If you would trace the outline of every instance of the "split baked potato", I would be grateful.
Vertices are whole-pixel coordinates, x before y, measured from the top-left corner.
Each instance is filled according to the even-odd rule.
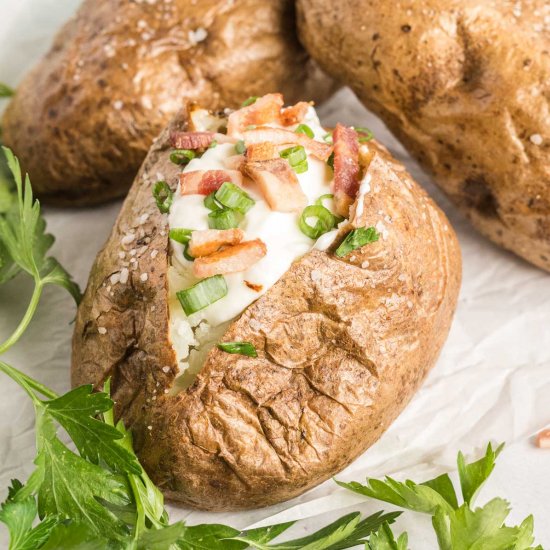
[[[543,0],[516,2],[460,0],[377,1],[365,0],[346,0],[336,3],[325,0],[298,0],[298,15],[301,38],[309,51],[326,71],[350,85],[367,107],[379,115],[423,165],[433,172],[437,182],[477,229],[494,241],[543,269],[550,270],[550,52],[550,33],[548,3]]]
[[[323,130],[312,107],[305,102],[284,109],[281,94],[268,94],[223,117],[190,104],[154,143],[126,199],[108,242],[97,257],[77,316],[73,342],[72,383],[101,386],[109,376],[118,414],[132,430],[136,450],[147,472],[169,498],[206,510],[232,510],[273,504],[298,495],[338,472],[376,441],[405,406],[437,358],[450,327],[461,279],[461,260],[456,236],[444,215],[404,169],[365,129],[337,126],[333,133]]]
[[[35,189],[40,198],[54,205],[92,205],[125,195],[153,140],[167,124],[181,106],[184,99],[197,100],[209,108],[237,107],[241,98],[281,89],[294,101],[303,96],[321,101],[334,87],[311,62],[296,38],[293,1],[287,0],[175,0],[171,1],[85,0],[75,16],[61,29],[48,53],[21,82],[2,120],[3,143],[15,151],[32,177]]]

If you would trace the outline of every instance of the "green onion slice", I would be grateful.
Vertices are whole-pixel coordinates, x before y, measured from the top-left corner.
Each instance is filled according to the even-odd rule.
[[[170,188],[166,181],[157,181],[154,185],[152,191],[153,196],[156,202],[158,208],[161,213],[168,213],[173,202],[173,193]]]
[[[302,173],[308,170],[307,154],[303,146],[298,145],[293,147],[282,150],[279,154],[281,158],[288,160],[289,164],[294,169],[296,173]]]
[[[230,209],[233,209],[245,214],[255,205],[255,201],[243,190],[236,185],[230,182],[224,182],[215,193],[215,199],[224,206]]]
[[[188,261],[192,262],[196,259],[194,257],[189,254],[189,243],[187,243],[184,245],[183,254],[184,258]]]
[[[323,136],[323,140],[327,143],[332,144],[333,142],[333,136],[331,132],[329,132]]]
[[[0,83],[0,98],[5,98],[13,96],[15,92],[12,88],[6,85],[7,84]]]
[[[222,209],[223,207],[221,204],[216,201],[215,196],[215,192],[212,192],[212,193],[206,196],[203,202],[205,207],[208,209],[213,211]]]
[[[368,128],[364,127],[354,127],[355,131],[359,134],[359,138],[358,140],[360,143],[367,142],[373,139],[374,136],[372,131]]]
[[[184,165],[188,163],[195,158],[196,154],[194,151],[187,149],[175,149],[170,155],[170,161],[175,164],[180,165]]]
[[[222,275],[216,275],[202,280],[189,288],[176,293],[178,299],[186,315],[190,315],[198,311],[203,309],[227,295],[228,289],[225,279]]]
[[[295,133],[300,134],[304,134],[308,137],[312,139],[314,138],[314,134],[313,130],[307,125],[305,124],[301,124],[296,128]]]
[[[191,237],[193,230],[189,229],[179,228],[173,228],[175,229],[170,229],[169,234],[169,238],[181,244],[187,244]]]
[[[351,231],[340,245],[335,252],[336,256],[340,257],[344,257],[351,252],[365,245],[378,241],[380,236],[375,227],[369,227],[367,228],[358,228]]]
[[[244,154],[246,150],[246,148],[244,140],[239,140],[235,145],[235,150],[237,154]]]
[[[228,353],[244,355],[250,357],[257,357],[258,355],[254,345],[248,342],[224,342],[216,344],[219,349]]]
[[[215,148],[218,144],[217,140],[212,140],[212,142],[210,144],[208,148],[211,149]]]
[[[241,105],[241,107],[246,107],[253,104],[257,101],[258,97],[259,96],[249,96]]]
[[[327,161],[327,165],[334,170],[334,152],[332,152]]]
[[[335,219],[332,213],[322,205],[316,204],[308,206],[304,209],[299,220],[299,225],[300,229],[304,234],[312,239],[316,239],[334,228],[335,224]],[[308,220],[312,218],[316,218],[314,225],[309,225]]]
[[[321,196],[315,201],[316,206],[317,205],[325,206],[323,204],[324,199],[325,200],[330,200],[334,198],[334,194],[325,194]],[[335,220],[335,222],[334,227],[335,227],[345,219],[344,217],[334,213],[332,213]]]
[[[224,209],[214,210],[208,214],[208,224],[210,229],[221,229],[219,230],[237,228],[244,218],[243,214],[237,210],[228,208],[222,208]]]

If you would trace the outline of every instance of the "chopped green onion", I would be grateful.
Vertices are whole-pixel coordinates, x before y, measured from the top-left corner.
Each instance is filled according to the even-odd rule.
[[[323,204],[324,199],[325,200],[330,200],[334,198],[334,194],[325,194],[321,196],[315,201],[316,206],[317,205],[325,206]],[[345,219],[344,217],[333,213],[333,216],[335,220],[334,227],[335,227]]]
[[[257,101],[258,97],[259,96],[251,96],[248,98],[242,103],[241,107],[246,107],[253,104]]]
[[[235,150],[237,154],[244,154],[246,150],[246,148],[244,140],[239,140],[235,145]]]
[[[358,140],[360,143],[367,142],[373,139],[374,136],[372,131],[369,129],[365,127],[354,127],[355,131],[359,134],[359,138]]]
[[[13,89],[6,85],[2,83],[0,83],[0,98],[10,97],[14,95],[16,93]]]
[[[215,148],[218,144],[217,140],[213,140],[210,144],[208,148],[211,149]]]
[[[189,254],[189,243],[187,243],[184,245],[183,254],[184,258],[189,261],[192,262],[196,259],[195,258]]]
[[[187,244],[191,237],[193,230],[189,229],[179,228],[173,228],[175,229],[170,229],[169,234],[169,238],[181,244]]]
[[[198,311],[203,309],[227,295],[228,289],[225,279],[222,275],[216,275],[202,280],[189,288],[176,293],[178,299],[186,315],[190,315]]]
[[[158,208],[161,213],[168,213],[172,204],[173,200],[173,193],[170,188],[166,181],[160,181],[156,182],[152,189],[152,193],[155,200]]]
[[[282,150],[279,154],[281,158],[287,159],[289,163],[296,173],[302,173],[308,170],[307,154],[303,146],[299,145],[293,147]]]
[[[196,155],[194,151],[187,149],[175,149],[170,155],[170,161],[175,164],[180,165],[188,164],[191,160],[195,158]]]
[[[299,220],[299,225],[300,229],[304,234],[312,239],[316,239],[334,228],[335,224],[335,219],[332,213],[322,205],[316,204],[308,206],[304,209]],[[309,225],[308,220],[310,218],[318,218],[314,225]]]
[[[343,257],[355,250],[365,245],[378,241],[380,236],[375,227],[370,227],[366,228],[358,228],[351,231],[336,250],[335,253],[338,257]]]
[[[334,152],[332,152],[327,161],[327,165],[334,170]]]
[[[219,230],[237,228],[244,218],[243,214],[237,210],[226,208],[215,210],[208,214],[208,224],[210,229],[221,229]]]
[[[224,206],[228,208],[233,209],[245,214],[255,205],[255,201],[243,190],[236,185],[230,182],[224,182],[215,193],[215,199]]]
[[[205,207],[210,210],[214,211],[215,210],[219,210],[223,208],[223,206],[218,203],[215,198],[215,192],[212,192],[212,193],[206,196],[203,202]]]
[[[228,353],[244,355],[250,357],[257,357],[258,355],[254,345],[248,342],[224,342],[216,345],[219,349]]]
[[[333,143],[333,136],[331,132],[329,132],[323,136],[323,140],[327,143]]]
[[[307,125],[305,124],[301,124],[296,128],[295,133],[300,134],[304,134],[308,137],[312,139],[314,138],[314,134],[313,130]]]

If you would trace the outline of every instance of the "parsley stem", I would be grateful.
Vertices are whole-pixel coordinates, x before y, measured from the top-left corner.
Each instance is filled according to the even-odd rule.
[[[37,391],[49,399],[54,399],[58,397],[58,395],[50,389],[13,367],[1,361],[0,362],[0,370],[6,374],[21,386],[29,395],[33,400],[36,403],[40,402],[33,390]]]
[[[16,343],[25,331],[33,317],[39,302],[43,288],[43,284],[41,280],[37,280],[35,286],[32,296],[26,311],[18,326],[8,339],[3,342],[0,346],[0,355],[3,354]]]

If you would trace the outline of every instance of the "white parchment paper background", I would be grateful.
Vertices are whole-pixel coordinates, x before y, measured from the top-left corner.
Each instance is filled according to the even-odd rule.
[[[349,481],[388,474],[401,478],[406,476],[419,481],[455,467],[456,450],[461,449],[468,454],[479,454],[488,440],[508,442],[492,478],[482,494],[482,501],[499,495],[508,498],[514,507],[510,520],[518,522],[531,512],[535,517],[535,530],[539,544],[550,545],[550,452],[534,448],[531,436],[539,429],[550,424],[550,276],[490,244],[471,229],[376,118],[368,112],[344,89],[320,109],[323,123],[333,125],[338,121],[369,126],[431,193],[448,214],[459,235],[464,259],[464,280],[457,314],[447,343],[435,369],[407,409],[374,447],[338,476]],[[15,86],[24,73],[48,47],[55,30],[75,10],[79,0],[0,0],[0,81]],[[58,289],[48,289],[31,328],[5,359],[58,391],[67,391],[73,308],[70,298]],[[371,513],[383,507],[377,502],[366,502],[329,481],[299,498],[268,509],[232,514],[199,513],[171,506],[171,518],[185,518],[189,523],[224,522],[241,528],[262,521],[270,522],[309,518],[292,529],[299,535],[354,509]],[[108,234],[120,204],[112,204],[101,208],[86,210],[45,210],[50,231],[58,238],[52,252],[84,287],[92,261]],[[12,477],[24,479],[31,473],[34,454],[34,413],[29,399],[6,377],[0,378],[0,497]],[[31,288],[26,278],[19,278],[0,288],[0,340],[7,336],[23,312]],[[428,518],[406,512],[396,527],[410,532],[411,549],[437,548]],[[7,547],[4,529],[0,533],[0,547]]]

